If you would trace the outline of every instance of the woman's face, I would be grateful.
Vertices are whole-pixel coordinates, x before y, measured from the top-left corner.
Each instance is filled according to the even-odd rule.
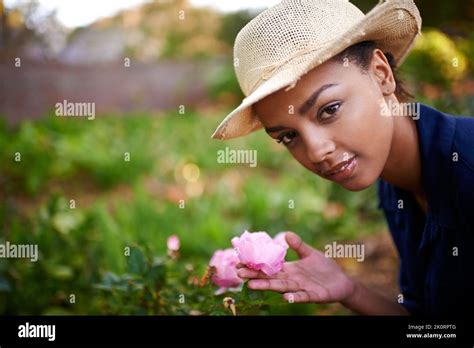
[[[328,61],[312,70],[301,78],[293,89],[286,92],[283,88],[255,104],[254,109],[269,135],[285,145],[296,160],[309,170],[326,179],[336,182],[347,189],[353,191],[362,190],[375,182],[382,172],[390,152],[393,130],[392,117],[384,116],[382,105],[389,99],[394,98],[395,85],[390,67],[381,50],[375,50],[368,72],[363,72],[355,63],[344,66],[341,62]]]

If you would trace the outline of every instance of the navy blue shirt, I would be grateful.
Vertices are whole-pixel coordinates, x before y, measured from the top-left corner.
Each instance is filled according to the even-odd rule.
[[[419,138],[423,186],[428,206],[427,215],[423,212],[412,193],[395,186],[381,179],[378,182],[379,207],[383,210],[393,239],[400,257],[400,272],[399,281],[405,308],[414,315],[435,316],[472,315],[474,305],[474,118],[448,115],[420,103],[419,119],[415,121]]]

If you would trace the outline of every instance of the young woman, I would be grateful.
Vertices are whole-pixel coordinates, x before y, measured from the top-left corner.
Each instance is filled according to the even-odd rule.
[[[246,97],[240,106],[225,118],[212,137],[219,139],[230,139],[263,128],[273,138],[284,145],[300,164],[322,178],[333,181],[351,191],[363,190],[378,181],[378,196],[401,260],[400,279],[401,294],[396,298],[386,298],[346,275],[334,261],[306,244],[294,233],[287,233],[287,243],[301,256],[299,261],[285,263],[282,271],[271,277],[243,267],[238,276],[250,279],[249,288],[282,292],[289,301],[319,303],[340,302],[357,313],[378,315],[397,314],[447,315],[473,312],[474,278],[471,255],[474,248],[474,118],[451,116],[419,103],[409,103],[409,96],[395,76],[396,69],[407,55],[422,25],[418,10],[411,0],[398,0],[382,2],[366,15],[346,0],[284,0],[279,4],[263,12],[246,25],[237,36],[234,48],[235,71],[240,85]]]

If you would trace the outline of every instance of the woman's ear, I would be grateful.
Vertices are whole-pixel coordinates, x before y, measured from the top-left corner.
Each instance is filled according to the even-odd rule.
[[[396,84],[392,69],[385,55],[381,50],[377,48],[373,52],[372,61],[371,59],[370,69],[373,74],[374,75],[382,93],[384,96],[388,96],[394,93],[396,89]]]

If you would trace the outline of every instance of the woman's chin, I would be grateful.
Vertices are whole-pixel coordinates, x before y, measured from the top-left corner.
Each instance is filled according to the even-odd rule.
[[[350,179],[345,182],[338,184],[341,186],[350,191],[361,191],[366,189],[372,185],[377,181],[377,177],[372,178],[367,176],[361,177],[360,175],[356,175]]]

